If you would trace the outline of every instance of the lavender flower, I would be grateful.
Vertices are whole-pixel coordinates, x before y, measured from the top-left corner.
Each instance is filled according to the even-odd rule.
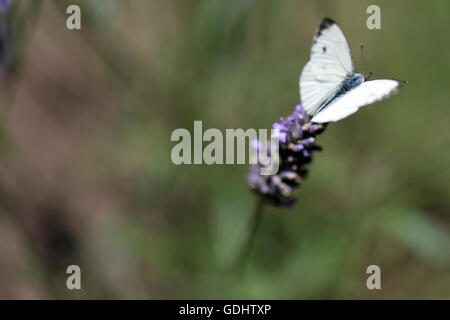
[[[250,188],[267,200],[278,206],[293,207],[298,200],[291,195],[294,188],[298,186],[305,177],[307,173],[306,165],[311,162],[313,155],[316,150],[321,150],[320,146],[316,145],[316,136],[324,131],[326,124],[312,124],[309,117],[301,105],[297,105],[293,114],[285,118],[281,118],[280,121],[273,124],[273,129],[279,129],[279,170],[275,175],[269,176],[260,175],[260,164],[252,165],[247,176],[247,181]]]
[[[6,72],[7,73],[11,70],[13,66],[17,47],[16,30],[16,26],[17,24],[15,20],[12,16],[12,0],[0,0],[0,73]]]
[[[8,11],[11,4],[12,0],[0,0],[0,12],[2,13],[6,13]]]

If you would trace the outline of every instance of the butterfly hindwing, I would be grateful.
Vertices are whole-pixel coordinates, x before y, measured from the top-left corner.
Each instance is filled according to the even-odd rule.
[[[320,123],[333,122],[338,121],[356,112],[360,107],[374,103],[388,97],[397,92],[401,86],[399,81],[387,79],[380,79],[376,80],[366,81],[330,102],[325,108],[314,116],[311,120],[313,122]]]
[[[299,82],[302,104],[307,112],[311,115],[315,113],[319,107],[331,99],[337,92],[341,83],[350,75],[354,73],[354,68],[351,53],[343,33],[335,22],[328,18],[324,18],[321,23],[314,38],[311,50],[310,60],[305,66],[302,71]]]

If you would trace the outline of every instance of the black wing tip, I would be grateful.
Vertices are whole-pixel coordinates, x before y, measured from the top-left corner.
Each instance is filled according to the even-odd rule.
[[[337,23],[332,19],[327,17],[323,19],[322,20],[319,26],[318,31],[319,33],[323,30],[328,28]]]
[[[406,80],[401,80],[395,79],[396,82],[397,80],[397,85],[394,89],[395,92],[400,90],[403,86],[403,85],[408,84],[408,81]]]

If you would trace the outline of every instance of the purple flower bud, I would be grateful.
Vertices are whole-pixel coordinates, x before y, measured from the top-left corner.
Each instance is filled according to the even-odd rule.
[[[304,158],[308,158],[311,157],[311,154],[308,150],[304,149],[306,150],[302,150],[302,154]]]
[[[321,125],[315,124],[314,124],[310,126],[309,131],[310,132],[312,133],[318,130],[319,130],[320,126]]]
[[[300,151],[304,149],[304,145],[300,144],[296,144],[298,145],[292,145],[292,148],[291,146],[292,151],[296,151],[296,152]]]
[[[315,138],[314,137],[311,137],[307,138],[301,141],[301,143],[305,145],[309,145],[314,144],[315,140]]]

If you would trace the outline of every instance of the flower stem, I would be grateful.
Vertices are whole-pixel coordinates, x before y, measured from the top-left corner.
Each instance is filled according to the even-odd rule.
[[[249,232],[248,237],[238,257],[236,265],[236,269],[242,270],[245,266],[250,253],[253,246],[254,240],[261,222],[263,216],[264,206],[265,200],[261,197],[258,198],[249,226]]]

